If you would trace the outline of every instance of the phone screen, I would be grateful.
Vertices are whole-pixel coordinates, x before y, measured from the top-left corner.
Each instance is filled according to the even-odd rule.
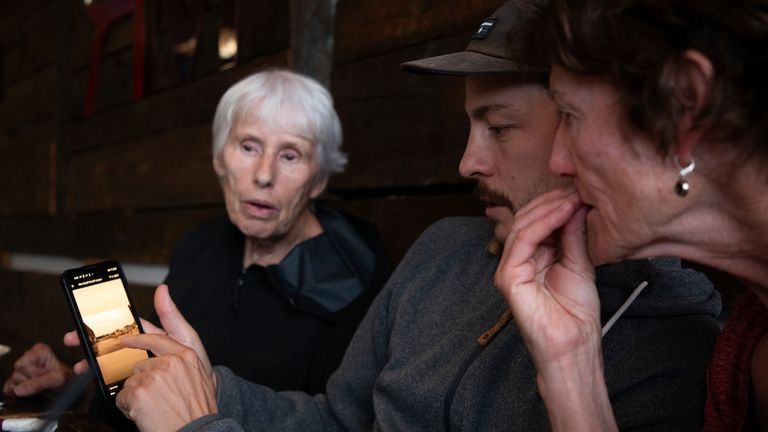
[[[90,347],[91,362],[97,364],[105,395],[113,398],[120,389],[123,381],[131,376],[135,364],[148,358],[148,353],[144,350],[123,347],[121,343],[123,336],[140,334],[141,328],[136,319],[125,288],[121,271],[116,262],[107,262],[65,272],[63,279],[74,301],[77,313],[81,321],[80,336]]]

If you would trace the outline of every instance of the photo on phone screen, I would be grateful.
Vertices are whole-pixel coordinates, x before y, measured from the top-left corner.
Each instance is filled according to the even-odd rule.
[[[97,366],[102,392],[106,398],[114,398],[124,380],[131,376],[135,364],[148,358],[149,354],[145,350],[123,347],[121,341],[125,336],[140,334],[142,330],[128,296],[120,267],[116,262],[111,261],[66,271],[61,277],[75,318],[80,336],[92,367]]]

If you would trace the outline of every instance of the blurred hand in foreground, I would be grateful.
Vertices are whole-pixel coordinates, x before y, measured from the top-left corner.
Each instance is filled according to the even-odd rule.
[[[47,390],[58,390],[65,385],[73,373],[72,369],[60,361],[49,346],[43,343],[37,343],[23,354],[15,363],[13,372],[3,386],[3,392],[6,396],[15,397],[24,397],[33,396]]]

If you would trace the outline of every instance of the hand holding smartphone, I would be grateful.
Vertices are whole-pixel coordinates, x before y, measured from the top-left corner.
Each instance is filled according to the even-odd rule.
[[[91,369],[95,371],[100,392],[105,399],[113,402],[125,380],[131,376],[135,364],[148,358],[151,354],[144,350],[123,347],[121,341],[123,337],[144,332],[126,289],[127,284],[122,269],[116,261],[105,261],[99,263],[65,271],[61,276],[60,280],[74,320],[76,329]]]

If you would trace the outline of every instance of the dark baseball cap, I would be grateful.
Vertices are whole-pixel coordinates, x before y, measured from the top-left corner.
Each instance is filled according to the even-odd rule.
[[[544,73],[548,71],[540,65],[523,64],[520,60],[519,48],[513,42],[538,15],[547,0],[508,0],[488,18],[483,21],[473,35],[467,47],[464,51],[401,63],[401,70],[408,72],[450,75],[471,75],[475,74],[524,72],[529,73]]]

